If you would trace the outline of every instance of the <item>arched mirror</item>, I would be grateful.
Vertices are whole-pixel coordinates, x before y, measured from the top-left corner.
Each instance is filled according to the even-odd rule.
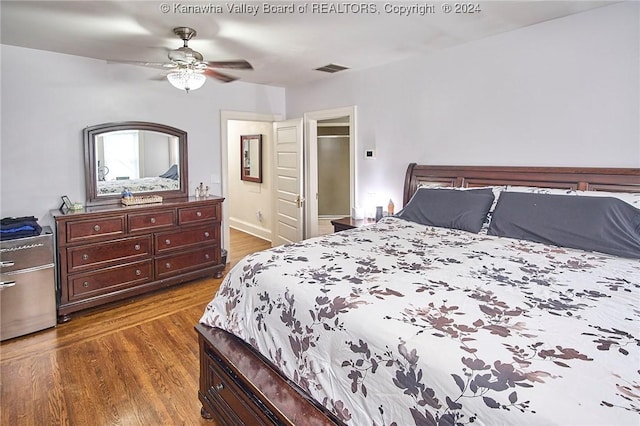
[[[184,198],[188,196],[187,152],[187,133],[179,129],[164,125],[146,122],[129,121],[103,124],[84,128],[85,167],[87,205],[113,204],[119,203],[124,190],[129,190],[135,195],[159,195],[166,199]]]

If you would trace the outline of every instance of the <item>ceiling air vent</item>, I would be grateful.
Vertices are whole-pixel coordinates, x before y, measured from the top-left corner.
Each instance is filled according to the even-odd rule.
[[[335,64],[329,64],[324,66],[315,69],[315,70],[330,73],[334,73],[348,69],[350,68],[343,66]]]

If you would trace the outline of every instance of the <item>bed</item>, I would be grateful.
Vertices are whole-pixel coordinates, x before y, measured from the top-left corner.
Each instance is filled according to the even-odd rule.
[[[173,178],[167,178],[159,176],[157,177],[147,177],[135,179],[111,180],[97,182],[97,191],[99,195],[121,194],[126,189],[127,189],[135,193],[139,193],[155,191],[174,190],[178,190],[180,187],[180,180]]]
[[[637,424],[640,420],[640,308],[640,169],[432,166],[411,164],[406,171],[403,209],[394,217],[383,218],[378,224],[278,247],[248,256],[230,271],[197,325],[200,351],[200,398],[203,416],[227,424],[351,425],[516,424]],[[449,209],[451,200],[465,208],[454,214]],[[557,221],[562,223],[549,234],[547,228]]]

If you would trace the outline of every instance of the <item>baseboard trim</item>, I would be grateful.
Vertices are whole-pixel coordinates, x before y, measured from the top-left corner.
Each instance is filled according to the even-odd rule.
[[[272,235],[271,230],[261,227],[255,225],[241,220],[236,218],[230,217],[229,220],[229,227],[262,239],[267,241],[272,242]]]

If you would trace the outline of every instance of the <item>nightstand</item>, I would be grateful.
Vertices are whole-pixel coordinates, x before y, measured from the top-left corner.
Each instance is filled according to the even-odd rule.
[[[331,223],[334,227],[334,232],[338,232],[350,229],[358,228],[367,225],[376,223],[374,219],[354,219],[350,217],[343,217],[343,218],[332,220]]]

